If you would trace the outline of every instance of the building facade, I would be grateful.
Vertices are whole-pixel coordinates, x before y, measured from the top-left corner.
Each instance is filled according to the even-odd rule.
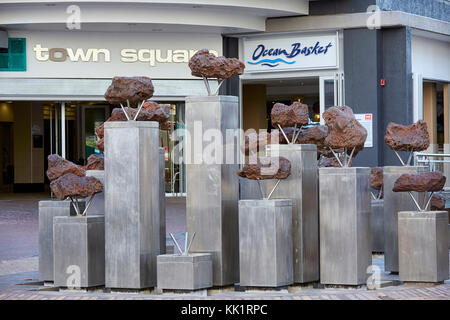
[[[202,80],[191,76],[188,66],[189,58],[199,49],[207,48],[219,55],[229,55],[229,46],[236,52],[235,40],[226,38],[225,34],[255,32],[265,32],[266,19],[271,16],[284,16],[303,15],[308,13],[308,1],[280,1],[276,3],[266,0],[256,2],[231,0],[225,3],[215,0],[187,1],[160,1],[150,0],[128,1],[45,1],[33,0],[13,1],[7,0],[0,3],[0,119],[2,139],[2,190],[19,192],[42,190],[47,181],[45,175],[47,154],[57,153],[70,160],[83,164],[90,154],[99,152],[95,147],[95,127],[107,119],[112,107],[107,104],[103,95],[113,76],[147,76],[153,79],[155,90],[154,101],[171,104],[170,130],[161,130],[161,144],[166,150],[166,192],[179,194],[185,192],[184,167],[171,161],[171,151],[175,145],[170,134],[177,128],[183,128],[185,97],[189,95],[202,95],[206,93]],[[227,83],[222,89],[225,93],[233,91]],[[211,87],[217,86],[216,82],[212,80]]]
[[[51,153],[58,153],[73,161],[83,163],[90,154],[98,152],[95,148],[95,128],[109,116],[112,107],[107,104],[103,95],[113,76],[148,76],[154,80],[155,94],[151,100],[171,104],[170,130],[161,130],[161,145],[166,148],[166,192],[178,194],[184,193],[184,168],[170,160],[174,142],[171,137],[173,130],[183,127],[185,96],[206,94],[202,81],[191,76],[187,62],[197,49],[207,48],[221,55],[240,58],[246,66],[243,76],[230,78],[221,89],[221,93],[240,96],[242,129],[271,129],[269,115],[274,102],[301,101],[309,105],[311,122],[321,123],[320,115],[330,106],[344,104],[350,106],[369,132],[366,148],[354,161],[354,165],[375,166],[398,164],[396,157],[384,144],[385,128],[390,121],[407,124],[424,118],[428,123],[432,144],[429,151],[450,153],[449,103],[450,61],[450,3],[445,0],[397,0],[331,0],[240,1],[236,0],[168,1],[145,0],[133,1],[74,1],[4,0],[0,5],[0,138],[2,180],[0,191],[25,191],[42,190],[45,184],[46,156]]]
[[[240,57],[246,62],[247,72],[242,76],[243,128],[268,125],[268,112],[275,101],[303,101],[310,106],[310,118],[320,121],[319,115],[331,105],[345,104],[351,107],[358,118],[369,131],[366,147],[353,162],[356,166],[370,166],[399,165],[398,158],[384,143],[385,130],[389,122],[409,124],[423,118],[427,123],[432,144],[427,152],[438,153],[450,153],[449,109],[450,55],[450,2],[441,0],[431,1],[344,0],[338,1],[310,1],[308,16],[268,19],[265,34],[240,36]],[[314,49],[312,54],[306,51],[290,59],[270,65],[254,67],[255,42],[265,47],[286,48],[289,56],[294,51],[296,44]],[[263,101],[267,101],[267,111],[259,117],[254,117],[254,111]],[[286,58],[285,53],[270,58]],[[255,97],[263,97],[257,102]]]

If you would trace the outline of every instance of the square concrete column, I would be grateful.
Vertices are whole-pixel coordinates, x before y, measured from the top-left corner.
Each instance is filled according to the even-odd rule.
[[[319,212],[317,152],[317,145],[296,145],[267,145],[266,150],[267,156],[281,156],[287,158],[291,163],[291,175],[280,183],[276,190],[271,197],[273,199],[292,199],[293,203],[292,223],[293,231],[294,269],[294,283],[306,283],[320,280],[319,279]],[[266,194],[269,194],[276,182],[275,180],[267,180]]]
[[[55,286],[62,287],[85,288],[104,285],[105,281],[105,233],[104,215],[88,216],[54,217],[54,268]]]
[[[293,252],[292,229],[292,200],[280,199],[275,200],[239,200],[239,245],[240,267],[240,286],[247,287],[273,287],[286,286],[293,283]]]
[[[158,288],[161,289],[184,290],[197,290],[212,287],[212,261],[211,254],[207,253],[196,253],[187,255],[171,254],[159,255],[157,258],[157,268]]]
[[[448,226],[448,215],[447,211],[431,211],[425,212],[407,211],[398,213],[398,233],[399,255],[399,275],[400,281],[409,282],[441,282],[449,279],[449,273]]]
[[[192,138],[186,141],[187,156],[191,154],[191,159],[187,159],[186,172],[187,195],[186,200],[186,214],[187,230],[190,234],[197,233],[190,252],[197,253],[211,253],[213,261],[213,285],[218,286],[233,285],[238,279],[239,274],[238,233],[238,214],[239,182],[237,173],[239,169],[238,154],[238,139],[237,130],[239,126],[239,109],[238,98],[233,96],[206,96],[202,97],[186,97],[186,134]],[[216,162],[207,162],[202,156],[211,153],[211,141],[203,141],[202,133],[220,134],[225,141],[222,147],[223,157]],[[227,129],[231,129],[232,139],[226,143]],[[231,158],[226,161],[227,155]]]
[[[159,189],[160,201],[159,199],[160,207],[160,254],[166,254],[166,214],[165,209],[166,211],[165,192],[165,148],[159,148],[159,162],[160,184]]]
[[[370,181],[370,168],[319,168],[320,227],[320,280],[322,284],[339,285],[361,285],[366,283],[368,277],[367,269],[372,263],[370,216],[371,208],[371,198],[369,189]]]
[[[391,272],[399,272],[398,257],[398,212],[403,211],[413,211],[417,210],[412,199],[407,192],[400,192],[394,193],[392,190],[396,181],[401,175],[406,173],[415,174],[426,172],[426,167],[410,166],[386,166],[383,170],[383,177],[384,185],[383,189],[384,195],[384,217],[385,239],[385,249],[384,253],[385,263],[385,270]],[[419,199],[419,204],[423,204],[424,193],[418,194],[414,192],[413,194],[416,199]]]
[[[105,188],[104,177],[105,173],[104,170],[87,170],[86,172],[86,176],[91,176],[99,180],[103,185],[103,192],[99,193],[95,195],[93,200],[87,211],[86,215],[104,215],[105,213]]]
[[[76,213],[72,206],[70,201],[49,200],[39,201],[39,220],[38,224],[39,232],[39,281],[53,281],[54,277],[53,266],[54,262],[53,255],[53,218],[57,216],[63,216],[76,215]],[[84,200],[80,204],[84,210]]]
[[[384,231],[384,199],[378,200],[372,200],[371,205],[371,225],[372,247],[372,252],[380,253],[384,252],[384,238],[385,240]]]
[[[137,121],[125,121],[121,122],[105,122],[105,212],[106,287],[110,288],[135,289],[142,289],[156,286],[156,258],[160,253],[161,233],[160,224],[160,170],[159,127],[157,122]]]

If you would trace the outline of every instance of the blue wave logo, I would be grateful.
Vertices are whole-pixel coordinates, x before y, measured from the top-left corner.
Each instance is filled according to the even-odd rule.
[[[260,64],[263,66],[273,67],[277,67],[278,66],[280,62],[291,65],[292,64],[293,64],[297,61],[287,61],[280,58],[276,58],[278,59],[265,59],[255,62],[247,62],[252,65],[256,65]]]

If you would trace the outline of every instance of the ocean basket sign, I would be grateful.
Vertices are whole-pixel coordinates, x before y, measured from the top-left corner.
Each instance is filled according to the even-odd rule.
[[[245,72],[263,72],[286,71],[317,69],[335,69],[339,67],[339,50],[338,33],[334,33],[315,35],[311,34],[307,35],[302,35],[278,37],[270,37],[248,38],[244,38],[244,58],[246,67]]]

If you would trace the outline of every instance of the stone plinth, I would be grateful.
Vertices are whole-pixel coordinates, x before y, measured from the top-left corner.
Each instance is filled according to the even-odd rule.
[[[399,255],[399,275],[400,281],[409,282],[441,282],[449,279],[448,220],[448,215],[447,211],[429,211],[425,212],[409,211],[398,213],[398,233]]]
[[[372,247],[372,252],[380,253],[384,252],[384,238],[385,240],[384,233],[384,199],[378,200],[372,200],[371,205],[371,225]]]
[[[156,286],[156,258],[160,253],[161,233],[160,224],[160,175],[159,126],[157,122],[137,121],[128,121],[124,122],[105,122],[105,230],[106,268],[105,273],[106,287],[122,289],[142,289]]]
[[[54,217],[54,284],[59,287],[86,288],[104,285],[105,281],[105,227],[103,214],[96,216]]]
[[[237,174],[239,170],[238,153],[238,135],[223,145],[223,158],[209,162],[202,160],[203,149],[211,146],[211,142],[203,141],[200,135],[208,130],[219,130],[225,138],[227,129],[236,130],[239,126],[239,109],[238,98],[233,96],[186,97],[186,130],[192,138],[186,142],[186,182],[187,186],[186,207],[186,214],[187,230],[191,235],[196,231],[196,237],[190,252],[197,253],[211,252],[213,261],[213,285],[218,286],[231,285],[238,281],[239,270],[238,251],[239,247],[238,238],[238,216],[239,182]],[[227,149],[231,152],[231,158],[226,159]]]
[[[366,272],[371,263],[372,257],[370,220],[371,204],[371,198],[369,189],[370,183],[370,168],[319,168],[320,227],[320,280],[322,284],[337,285],[358,285],[365,284],[368,277]]]
[[[91,204],[88,209],[87,214],[88,215],[104,215],[105,213],[105,188],[104,177],[105,175],[104,170],[87,170],[86,172],[86,176],[90,176],[94,177],[100,181],[103,185],[104,189],[103,192],[96,194],[93,199]],[[88,202],[89,198],[85,200]]]
[[[270,199],[292,199],[293,203],[292,221],[293,235],[294,265],[294,283],[307,283],[319,280],[319,213],[317,151],[317,145],[267,145],[266,150],[267,156],[281,156],[287,158],[291,163],[291,175],[285,180],[281,182]],[[268,195],[276,183],[276,180],[267,180],[266,194]]]
[[[39,201],[39,220],[38,224],[39,232],[39,281],[54,281],[53,262],[53,218],[57,216],[63,216],[76,215],[76,213],[72,206],[70,201],[49,200]],[[80,206],[83,211],[84,208],[84,201],[80,201]]]
[[[289,285],[293,283],[293,252],[292,229],[292,200],[243,200],[239,201],[239,246],[240,268],[240,286],[247,287],[276,287]]]
[[[425,167],[409,166],[388,166],[383,168],[383,175],[384,185],[383,189],[384,195],[384,217],[385,239],[385,270],[392,272],[399,272],[398,257],[398,212],[403,211],[413,211],[418,210],[407,192],[400,192],[394,193],[392,190],[396,181],[402,174],[409,173],[415,174],[427,172]],[[424,194],[418,195],[415,191],[413,194],[415,198],[419,200],[419,204],[423,205]]]
[[[212,258],[210,253],[195,253],[187,255],[171,254],[159,255],[157,258],[157,285],[159,289],[184,290],[194,290],[208,288],[212,287]]]

